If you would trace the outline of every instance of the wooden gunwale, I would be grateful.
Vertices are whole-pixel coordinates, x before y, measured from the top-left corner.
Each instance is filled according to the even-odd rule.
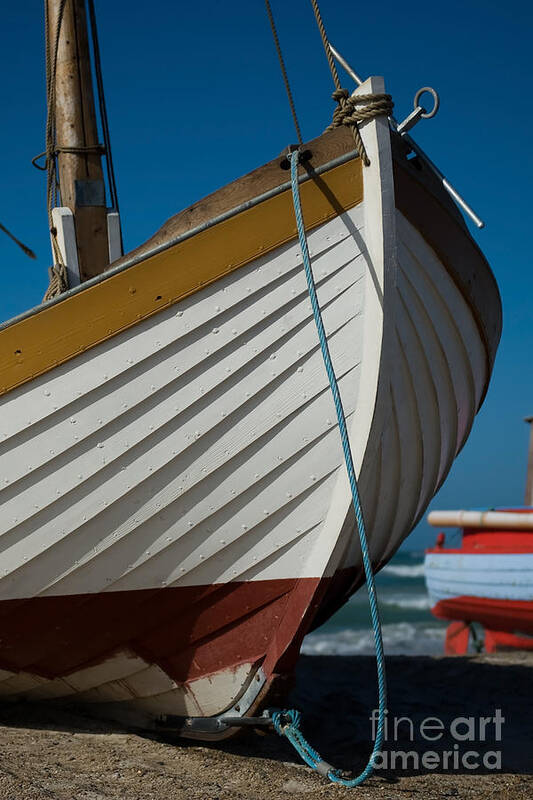
[[[115,265],[113,269],[60,299],[12,321],[0,329],[0,394],[4,394],[61,364],[212,283],[253,260],[296,238],[296,228],[286,173],[276,159],[255,172],[226,187],[167,223],[164,236],[175,234],[176,239],[159,245],[153,240]],[[311,167],[301,187],[307,228],[311,229],[360,203],[364,197],[361,165],[344,130],[340,135],[326,134],[313,144]],[[235,214],[231,211],[238,199],[241,203]],[[314,180],[314,173],[321,175],[320,181]]]

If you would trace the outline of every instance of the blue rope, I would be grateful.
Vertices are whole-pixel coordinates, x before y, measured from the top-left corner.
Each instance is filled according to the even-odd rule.
[[[387,701],[385,669],[381,627],[372,566],[369,554],[364,522],[344,411],[327,341],[313,275],[301,207],[298,176],[299,151],[297,150],[288,155],[291,166],[291,182],[294,208],[300,245],[311,303],[323,357],[335,406],[346,466],[348,474],[357,525],[368,592],[377,664],[378,688],[378,724],[373,750],[365,769],[353,779],[344,778],[341,773],[322,760],[320,756],[305,740],[300,730],[300,713],[294,710],[273,712],[272,719],[275,729],[279,734],[288,738],[304,761],[313,768],[326,775],[333,782],[350,788],[359,785],[373,773],[375,759],[381,750]]]

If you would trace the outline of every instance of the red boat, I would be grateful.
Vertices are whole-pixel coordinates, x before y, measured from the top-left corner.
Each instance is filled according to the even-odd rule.
[[[512,648],[533,650],[533,507],[529,505],[524,507],[481,511],[437,511],[429,514],[428,521],[435,527],[462,528],[462,543],[455,547],[447,547],[444,532],[438,534],[436,545],[426,551],[425,566],[426,583],[432,602],[432,613],[438,618],[451,621],[447,629],[445,648],[446,654],[465,654],[468,649],[473,622],[484,627],[484,647],[487,652]],[[533,503],[533,429],[526,493],[526,503]]]
[[[485,629],[485,648],[487,652],[508,648],[533,649],[533,508],[518,509],[480,512],[433,512],[428,519],[435,526],[462,527],[462,544],[457,548],[446,547],[444,534],[440,533],[435,547],[426,550],[425,567],[426,583],[432,602],[432,613],[438,618],[450,620],[446,637],[446,654],[467,653],[472,622],[480,623]]]

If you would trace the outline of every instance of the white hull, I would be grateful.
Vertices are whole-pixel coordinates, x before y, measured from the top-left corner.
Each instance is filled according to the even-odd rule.
[[[314,588],[344,569],[351,573],[351,588],[361,581],[361,565],[341,447],[297,245],[294,239],[177,303],[6,394],[1,401],[0,446],[0,601],[100,596],[154,590],[183,590],[239,583],[261,586],[284,580],[311,581]],[[362,128],[372,165],[364,172],[364,202],[309,232],[309,243],[326,329],[345,407],[374,563],[384,564],[419,519],[467,436],[488,381],[488,361],[477,323],[443,262],[395,207],[389,132],[386,120],[377,119]],[[95,664],[88,664],[49,680],[31,667],[38,659],[16,672],[6,669],[0,676],[0,693],[34,697],[79,695],[87,701],[123,703],[149,714],[215,714],[230,706],[259,668],[257,654],[181,683],[148,659],[121,647]],[[273,644],[266,641],[265,671]]]
[[[228,581],[320,575],[320,532],[342,460],[333,410],[296,242],[281,252],[256,261],[202,293],[98,347],[10,394],[2,407],[3,446],[0,599],[138,589],[181,584],[210,584]],[[339,218],[310,234],[310,245],[319,279],[319,295],[348,417],[352,417],[360,389],[366,260],[347,233],[346,223]],[[349,216],[349,222],[363,229],[363,208],[359,205]]]
[[[463,553],[427,553],[424,568],[428,591],[434,605],[440,601],[467,596],[499,600],[533,601],[533,553],[521,553],[469,554]]]

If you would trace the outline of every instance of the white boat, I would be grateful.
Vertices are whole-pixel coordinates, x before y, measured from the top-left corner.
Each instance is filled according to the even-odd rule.
[[[0,696],[6,699],[59,699],[90,703],[94,711],[139,724],[175,727],[187,735],[214,738],[233,732],[218,717],[254,714],[291,673],[304,633],[331,614],[364,581],[339,433],[303,273],[288,177],[278,158],[172,218],[153,239],[90,279],[2,326],[0,333],[0,618]],[[333,129],[306,145],[311,158],[300,167],[302,205],[320,304],[346,413],[373,563],[383,567],[422,515],[466,439],[487,389],[501,329],[501,300],[492,273],[458,211],[431,170],[391,128],[385,115],[359,125],[371,165],[363,166],[348,128]],[[383,79],[371,77],[354,94],[383,94]],[[68,252],[67,228],[60,246]]]

